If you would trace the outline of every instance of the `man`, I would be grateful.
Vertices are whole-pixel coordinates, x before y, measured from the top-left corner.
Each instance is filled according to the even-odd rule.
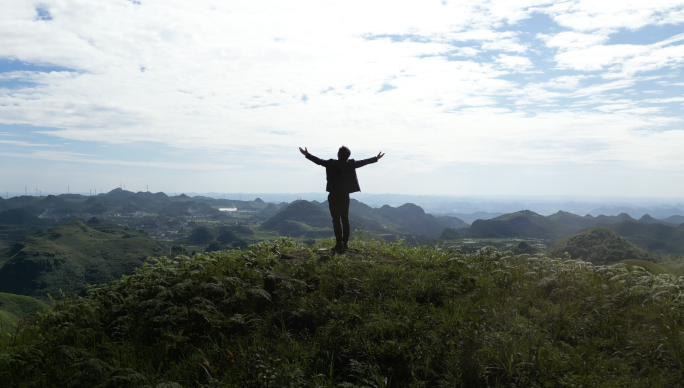
[[[355,169],[371,163],[375,163],[385,155],[381,152],[375,157],[358,161],[349,158],[351,153],[347,147],[343,146],[338,149],[338,159],[322,160],[310,154],[306,148],[299,148],[300,152],[313,162],[326,168],[326,177],[327,181],[326,190],[329,194],[328,196],[329,208],[333,221],[333,227],[336,239],[335,251],[340,253],[347,249],[350,232],[349,220],[348,216],[349,212],[350,197],[349,194],[360,191]]]

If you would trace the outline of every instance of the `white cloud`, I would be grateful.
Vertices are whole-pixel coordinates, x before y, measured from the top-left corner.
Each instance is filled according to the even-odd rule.
[[[150,141],[186,149],[239,152],[270,159],[303,145],[320,151],[345,142],[361,153],[384,149],[399,155],[420,154],[431,160],[422,164],[395,162],[396,169],[460,162],[485,163],[601,163],[609,159],[623,163],[682,166],[684,157],[673,150],[668,158],[654,156],[680,138],[676,130],[667,137],[643,130],[673,125],[677,119],[632,101],[620,102],[605,92],[621,93],[642,81],[635,76],[653,70],[680,67],[684,53],[676,36],[653,45],[628,44],[610,45],[608,38],[618,29],[674,22],[683,1],[626,2],[612,8],[586,1],[460,1],[390,2],[294,2],[242,1],[215,3],[208,1],[125,2],[111,1],[85,3],[74,0],[43,1],[54,19],[48,21],[36,20],[34,4],[20,1],[6,4],[0,17],[0,57],[26,62],[61,66],[74,71],[43,72],[25,71],[0,74],[0,82],[28,81],[31,86],[0,89],[0,123],[62,128],[57,135],[68,139],[115,143]],[[543,64],[534,55],[540,41],[528,41],[515,27],[535,12],[546,12],[570,31],[538,34],[553,56],[556,67],[570,74],[522,81],[516,73],[538,71]],[[43,153],[30,155],[48,160],[78,161],[70,156]],[[576,99],[573,106],[556,105],[564,97]],[[654,152],[637,152],[640,145],[649,145]],[[396,88],[377,93],[386,84]]]
[[[96,155],[70,152],[50,151],[33,151],[28,153],[4,152],[0,151],[0,155],[9,157],[13,157],[44,160],[63,162],[74,162],[80,164],[113,165],[121,166],[144,167],[183,170],[233,170],[237,168],[242,168],[242,166],[234,165],[191,163],[157,162],[147,162],[123,160],[99,159]]]
[[[33,143],[24,141],[14,140],[4,140],[0,139],[0,144],[4,144],[16,146],[27,147],[53,147],[54,145],[38,143]]]
[[[621,28],[636,30],[650,24],[662,25],[668,23],[681,23],[684,19],[682,2],[678,0],[652,0],[648,1],[638,0],[604,1],[585,0],[562,1],[543,10],[549,13],[558,24],[576,31],[582,31],[613,30]]]
[[[649,99],[643,101],[649,103],[663,103],[680,102],[684,102],[684,97],[675,97],[673,98]]]
[[[534,67],[530,59],[526,57],[501,54],[494,61],[499,64],[503,67],[509,69],[517,71],[524,71]]]
[[[584,49],[601,44],[605,43],[609,40],[609,36],[606,34],[592,33],[581,33],[573,31],[567,31],[551,35],[538,33],[537,38],[544,40],[547,47],[554,47],[564,51],[569,50]]]

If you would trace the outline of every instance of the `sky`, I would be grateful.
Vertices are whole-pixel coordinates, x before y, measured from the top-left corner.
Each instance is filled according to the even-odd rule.
[[[471,196],[476,195],[684,198],[684,0],[558,1],[531,0],[453,1],[299,1],[63,0],[0,0],[0,191],[4,194],[42,193],[107,191],[124,184],[128,190],[178,192],[325,192],[325,170],[307,161],[297,150],[301,145],[320,158],[334,158],[340,145],[348,146],[357,160],[385,152],[385,158],[357,172],[364,193]]]

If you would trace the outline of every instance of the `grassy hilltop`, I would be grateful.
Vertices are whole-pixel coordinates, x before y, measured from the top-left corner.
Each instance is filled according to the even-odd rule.
[[[12,336],[0,337],[0,380],[11,386],[61,387],[80,386],[137,387],[515,387],[681,387],[684,361],[684,278],[652,274],[640,267],[624,265],[595,266],[588,262],[512,254],[488,248],[473,254],[427,247],[412,247],[402,243],[352,242],[352,250],[343,256],[333,256],[297,245],[289,238],[272,243],[261,243],[242,250],[151,260],[133,275],[107,284],[88,288],[87,296],[56,301],[54,311],[24,323]]]

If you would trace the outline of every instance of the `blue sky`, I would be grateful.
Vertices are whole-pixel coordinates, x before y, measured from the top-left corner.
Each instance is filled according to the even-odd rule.
[[[352,148],[352,157],[365,158],[386,151],[384,160],[359,172],[364,192],[405,194],[624,197],[684,197],[684,75],[684,1],[464,1],[348,1],[287,3],[272,1],[104,1],[88,4],[66,1],[16,1],[4,6],[0,21],[0,190],[18,194],[27,186],[48,192],[108,190],[125,183],[129,189],[175,192],[323,192],[324,171],[304,160],[296,148],[303,145],[320,157],[333,157],[342,143]]]

